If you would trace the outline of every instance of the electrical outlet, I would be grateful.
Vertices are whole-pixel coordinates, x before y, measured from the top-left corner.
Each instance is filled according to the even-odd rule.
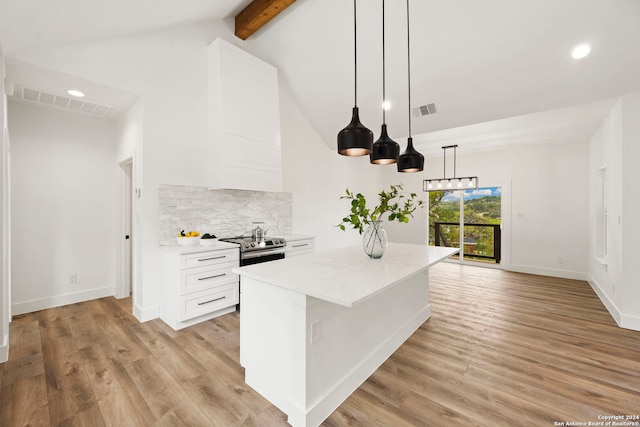
[[[77,284],[77,274],[75,273],[69,276],[69,284]]]
[[[314,343],[320,340],[320,322],[319,320],[312,323],[311,324],[311,343]]]

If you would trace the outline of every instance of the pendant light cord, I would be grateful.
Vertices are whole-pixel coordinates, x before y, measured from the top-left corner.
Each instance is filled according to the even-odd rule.
[[[357,106],[357,33],[356,4],[356,0],[354,0],[354,106],[358,107]]]
[[[408,68],[407,72],[408,78],[408,119],[409,117],[408,123],[409,137],[410,139],[412,134],[411,129],[411,89],[410,66],[410,42],[409,19],[409,0],[407,0],[407,48]]]
[[[453,147],[454,151],[454,161],[453,176],[454,180],[456,177],[456,172],[457,154],[456,156],[457,150],[457,146],[455,146]]]
[[[447,148],[446,147],[442,147],[443,149],[443,178],[446,178],[446,152]]]
[[[383,124],[386,124],[386,84],[385,49],[385,2],[386,1],[382,0],[382,44],[383,74]]]

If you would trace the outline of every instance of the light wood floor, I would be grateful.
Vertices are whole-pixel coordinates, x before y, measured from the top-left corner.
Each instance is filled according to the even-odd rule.
[[[324,422],[326,426],[553,426],[554,422],[597,421],[599,415],[640,414],[640,333],[618,328],[586,282],[548,278],[453,264],[438,264],[431,272],[432,317],[386,362]],[[287,426],[284,414],[243,383],[243,371],[239,365],[238,314],[230,314],[175,333],[159,320],[142,324],[130,315],[130,300],[107,298],[14,317],[10,330],[10,359],[0,367],[0,426]]]

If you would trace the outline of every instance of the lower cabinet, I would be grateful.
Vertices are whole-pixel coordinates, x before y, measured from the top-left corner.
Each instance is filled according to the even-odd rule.
[[[314,246],[314,241],[313,237],[308,239],[294,240],[287,240],[287,244],[285,250],[285,257],[289,257],[312,253],[315,251]]]
[[[232,272],[233,268],[239,266],[239,248],[227,249],[209,250],[201,252],[185,254],[166,251],[165,256],[163,282],[160,300],[160,318],[171,327],[176,330],[234,311],[239,301],[239,277]]]

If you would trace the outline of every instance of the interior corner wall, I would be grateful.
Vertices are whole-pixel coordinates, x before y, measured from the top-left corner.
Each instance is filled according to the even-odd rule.
[[[638,175],[638,163],[640,159],[640,122],[638,118],[640,114],[640,91],[622,96],[622,187],[621,191],[624,196],[622,200],[621,229],[622,238],[621,245],[621,279],[618,287],[621,300],[620,306],[623,314],[621,326],[640,331],[640,264],[638,260],[640,236],[640,192],[637,187]]]
[[[0,227],[0,249],[1,255],[0,266],[1,270],[0,279],[0,363],[8,361],[9,347],[9,330],[11,318],[11,313],[10,304],[11,300],[10,287],[10,230],[8,189],[8,165],[9,167],[8,156],[7,105],[7,97],[4,90],[5,74],[5,67],[4,58],[1,46],[0,47],[0,80],[2,88],[0,92],[0,172],[1,179],[0,190],[0,210],[2,217],[2,223]]]
[[[590,177],[592,189],[600,168],[606,167],[607,173],[606,198],[607,222],[606,226],[607,234],[606,254],[602,260],[595,255],[596,233],[595,221],[599,195],[592,190],[589,204],[590,224],[589,282],[618,324],[622,327],[640,331],[640,288],[638,279],[640,275],[640,266],[637,261],[637,243],[640,238],[640,228],[637,220],[640,216],[640,197],[636,188],[637,174],[637,160],[640,156],[640,150],[637,142],[640,138],[640,129],[637,118],[640,113],[640,92],[623,95],[590,141]]]
[[[12,310],[17,314],[113,295],[115,283],[115,215],[116,198],[115,173],[115,130],[112,122],[84,115],[10,100],[8,115],[12,141],[11,159],[12,275]]]
[[[622,103],[620,99],[616,104],[593,136],[590,141],[589,180],[590,195],[589,200],[589,244],[588,273],[590,282],[615,319],[620,323],[621,311],[615,293],[615,286],[618,281],[620,265],[620,254],[622,233],[617,220],[621,216],[622,192],[621,184],[622,154]],[[599,257],[596,249],[598,228],[596,222],[598,208],[602,195],[598,193],[600,174],[606,169],[606,182],[605,189],[608,220],[606,225],[606,255]]]
[[[551,144],[467,153],[460,147],[457,154],[457,176],[479,176],[479,187],[500,186],[507,190],[503,196],[503,267],[508,270],[534,274],[581,279],[586,279],[588,238],[588,159],[589,147],[587,141]],[[416,174],[399,174],[392,169],[384,176],[389,184],[404,182],[406,189],[415,192],[422,192],[422,179],[443,177],[442,156],[434,157],[426,156],[424,172]],[[393,224],[388,230],[390,240],[414,243],[426,243],[426,212],[421,214],[407,224]],[[415,242],[419,235],[422,242]]]

